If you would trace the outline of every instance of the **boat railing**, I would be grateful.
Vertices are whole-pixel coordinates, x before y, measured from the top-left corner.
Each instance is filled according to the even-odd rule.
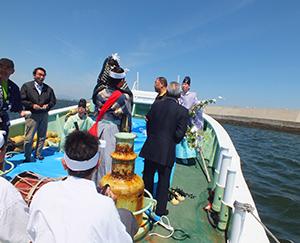
[[[59,114],[70,111],[70,110],[78,108],[77,107],[77,105],[73,105],[75,106],[71,106],[57,109],[49,111],[49,116],[53,116]],[[11,121],[11,124],[12,126],[17,125],[23,123],[24,123],[25,119],[26,118],[17,118],[19,119],[15,119]]]
[[[234,202],[236,201],[250,204],[255,209],[253,213],[258,219],[259,216],[253,199],[244,178],[241,167],[241,161],[239,156],[230,137],[224,128],[214,119],[206,114],[202,114],[207,124],[213,131],[217,142],[213,144],[215,153],[215,157],[208,162],[213,171],[215,184],[214,187],[214,202],[216,205],[216,210],[219,214],[220,222],[217,227],[222,230],[230,228],[230,226],[221,221],[228,220],[229,216],[228,214],[234,214]],[[231,229],[230,232],[239,233],[238,242],[269,242],[266,234],[264,230],[254,217],[249,214],[243,220],[243,229]],[[229,242],[233,242],[230,239],[236,239],[229,234],[229,238]],[[229,224],[233,222],[224,222]],[[213,210],[215,205],[213,203]]]
[[[53,110],[49,111],[48,124],[48,131],[53,131],[57,132],[62,142],[59,145],[63,144],[64,136],[63,127],[65,116],[69,111],[77,108],[77,105],[72,105],[74,106],[70,106]],[[11,121],[10,133],[10,137],[19,136],[17,135],[24,134],[25,128],[25,118],[19,118]]]

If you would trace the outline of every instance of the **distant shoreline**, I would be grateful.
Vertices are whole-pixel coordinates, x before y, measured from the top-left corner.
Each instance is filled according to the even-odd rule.
[[[300,110],[278,109],[247,108],[226,107],[218,106],[209,106],[205,108],[205,113],[211,116],[217,120],[222,123],[227,123],[231,124],[247,126],[252,127],[259,127],[261,128],[300,134]]]

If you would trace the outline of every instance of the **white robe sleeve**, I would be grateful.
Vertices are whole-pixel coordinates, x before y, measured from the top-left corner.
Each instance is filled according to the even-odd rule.
[[[28,208],[21,195],[17,190],[11,183],[0,177],[0,242],[27,243],[29,242],[26,232],[26,228],[28,221],[29,216],[28,213]]]
[[[115,206],[113,206],[114,208],[111,212],[111,214],[107,226],[106,224],[107,229],[106,229],[108,233],[109,231],[107,242],[112,243],[119,243],[117,242],[124,243],[129,243],[133,242],[131,236],[126,232],[126,228],[125,227],[121,221],[119,215]]]
[[[55,238],[48,224],[43,215],[40,211],[35,211],[32,216],[30,214],[30,219],[27,228],[27,230],[30,240],[35,243],[51,243],[55,242]]]

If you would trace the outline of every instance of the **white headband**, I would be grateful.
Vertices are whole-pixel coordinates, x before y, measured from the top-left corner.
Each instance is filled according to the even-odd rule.
[[[91,159],[82,161],[78,161],[70,159],[66,154],[65,152],[64,157],[64,159],[68,168],[74,171],[85,171],[90,169],[96,166],[98,162],[99,158],[99,152],[97,152]]]
[[[126,73],[125,72],[121,73],[116,73],[112,71],[110,71],[109,74],[110,77],[116,79],[122,79],[126,77]]]

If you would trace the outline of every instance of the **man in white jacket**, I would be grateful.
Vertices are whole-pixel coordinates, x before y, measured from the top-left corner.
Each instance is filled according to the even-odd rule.
[[[65,144],[65,154],[62,162],[69,175],[66,180],[46,183],[34,196],[30,206],[30,216],[27,230],[32,241],[44,243],[53,242],[71,243],[94,242],[132,242],[132,239],[126,230],[120,219],[118,212],[112,199],[97,192],[95,184],[91,179],[93,173],[97,168],[99,164],[98,139],[86,132],[79,131],[75,131],[68,135]]]

